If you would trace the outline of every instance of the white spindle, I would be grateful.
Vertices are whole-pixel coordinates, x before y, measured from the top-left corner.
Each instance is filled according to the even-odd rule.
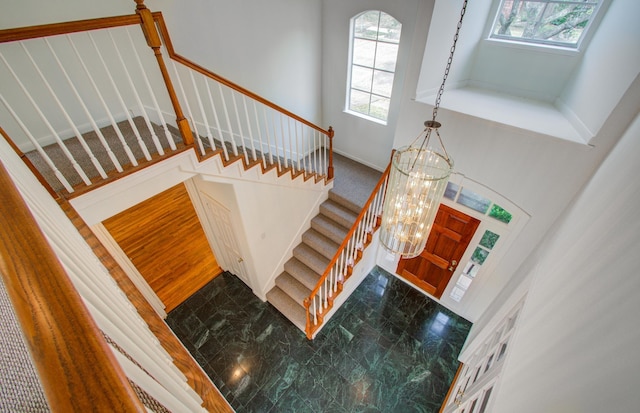
[[[138,164],[122,133],[117,125],[117,123],[101,92],[96,83],[91,71],[89,71],[84,61],[75,44],[69,35],[65,35],[83,69],[84,73],[88,78],[102,106],[105,111],[116,134],[129,160],[133,166],[137,166]],[[119,162],[116,164],[116,168],[119,172],[123,172]]]
[[[161,145],[154,129],[150,121],[145,107],[141,99],[137,88],[131,77],[130,73],[123,57],[112,33],[112,30],[106,30],[113,44],[116,53],[123,69],[131,90],[138,106],[141,115],[150,134],[157,151],[159,155],[164,155],[164,151]],[[135,50],[133,52],[135,55]]]
[[[272,118],[273,122],[272,122],[274,133],[274,141],[275,145],[276,157],[278,161],[278,172],[282,172],[282,165],[281,158],[279,154],[279,146],[277,129],[276,122],[277,111],[272,111]],[[283,156],[285,160],[285,168],[286,166],[286,157]],[[280,123],[281,123],[282,126],[282,120]]]
[[[171,61],[177,83],[181,92],[188,116],[191,120],[195,133],[196,137],[195,138],[199,145],[202,154],[204,155],[205,152],[201,141],[201,137],[190,105],[179,73],[175,63],[172,59]]]
[[[282,143],[282,147],[284,162],[284,169],[288,168],[288,164],[287,147],[285,139],[287,139],[285,137],[284,118],[282,114],[280,112],[280,123],[281,131]]]
[[[325,278],[323,290],[324,290],[324,297],[325,295],[324,305],[325,309],[328,308],[328,293],[329,289],[328,286],[328,282],[327,278]]]
[[[210,147],[215,148],[214,140],[212,135],[211,130],[209,123],[200,94],[194,75],[194,71],[190,70],[189,73],[192,84],[197,101],[206,131],[206,136],[207,136]]]
[[[217,135],[222,136],[222,132],[220,126],[219,120],[213,98],[208,78],[205,78],[204,81],[209,101],[218,133]],[[226,152],[226,148],[224,144],[224,139],[221,137],[222,147],[223,151],[225,154],[225,158],[228,159],[228,156]],[[212,150],[216,150],[217,148],[215,143],[215,139],[211,142],[212,146]]]
[[[7,109],[12,116],[16,121],[20,127],[27,136],[33,145],[40,155],[51,169],[56,177],[68,192],[72,193],[73,189],[67,180],[59,170],[40,145],[35,138],[31,133],[26,126],[4,98],[0,93],[0,100]]]
[[[263,114],[265,129],[265,133],[267,141],[267,146],[269,157],[269,161],[272,166],[273,164],[273,152],[271,148],[271,141],[269,131],[269,123],[267,113],[266,106],[263,106]]]
[[[255,100],[252,100],[256,125],[257,127],[257,132],[260,145],[260,149],[262,164],[265,169],[266,167],[266,163],[264,147],[264,142],[262,134],[262,130],[258,113],[257,105]],[[254,153],[254,158],[255,156],[255,151]]]
[[[291,118],[287,116],[287,137],[290,161],[291,161],[291,165],[293,174],[295,174],[296,170],[295,158],[293,144],[293,138],[292,140],[293,135],[291,129]]]
[[[67,111],[41,70],[39,66],[26,47],[25,42],[20,42],[21,47],[29,59],[32,65],[36,71],[67,122],[76,136],[86,154],[89,156],[91,162],[103,179],[106,178],[106,173],[84,138]],[[88,186],[91,182],[84,181]]]
[[[249,160],[247,151],[247,147],[246,147],[244,134],[241,121],[241,118],[239,114],[236,98],[236,93],[232,90],[231,92],[233,107],[235,115],[238,128],[241,147],[247,165],[249,164]]]
[[[295,120],[291,120],[293,121],[293,125],[295,137],[295,151],[297,160],[298,170],[301,170],[301,157],[303,156],[303,152],[301,149],[301,137],[299,136],[298,129],[298,124],[300,123]]]
[[[242,95],[244,109],[246,121],[247,123],[247,131],[251,147],[252,161],[254,161],[257,159],[255,147],[253,134],[251,126],[251,121],[249,115],[249,113],[246,101],[246,96]]]
[[[318,325],[317,314],[316,302],[317,296],[316,294],[313,298],[313,311],[314,325]]]
[[[140,58],[141,53],[137,51],[128,27],[125,30],[127,34],[131,48],[134,52],[134,56],[136,57],[137,63],[150,96],[157,114],[160,124],[163,129],[167,142],[172,150],[176,150],[176,146],[173,137],[168,129],[164,116],[155,95],[155,93],[150,83],[145,69]]]
[[[113,164],[118,172],[122,172],[123,170],[118,160],[112,150],[109,146],[100,128],[96,123],[93,117],[70,77],[67,71],[58,57],[47,38],[43,38],[50,52],[53,56],[59,68],[63,74],[68,84],[82,108],[99,140]],[[104,176],[100,175],[105,179],[106,175]],[[102,173],[104,173],[103,169]]]
[[[221,99],[226,122],[229,129],[230,139],[234,156],[238,156],[238,152],[234,137],[233,128],[232,128],[230,119],[227,106],[222,87],[220,83],[218,83],[218,86]],[[233,98],[233,92],[232,95]]]
[[[67,158],[71,163],[74,169],[80,176],[86,185],[90,185],[92,183],[68,149],[56,131],[50,123],[33,98],[8,62],[7,62],[2,53],[0,53],[0,57],[10,72],[12,76],[32,105],[42,120],[45,124],[56,141]]]
[[[87,32],[88,35],[103,67],[104,67],[112,87],[115,92],[123,114],[125,115],[130,126],[136,138],[136,140],[146,160],[151,160],[151,157],[147,147],[143,140],[137,127],[131,116],[128,108],[117,85],[105,60],[91,33]],[[118,124],[114,124],[114,129],[119,130]],[[137,161],[132,164],[137,165]],[[125,143],[125,149],[127,147]]]

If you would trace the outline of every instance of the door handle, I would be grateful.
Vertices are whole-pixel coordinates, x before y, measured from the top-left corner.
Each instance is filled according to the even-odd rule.
[[[456,260],[452,260],[448,269],[450,271],[454,271],[456,264],[457,266],[457,262]]]

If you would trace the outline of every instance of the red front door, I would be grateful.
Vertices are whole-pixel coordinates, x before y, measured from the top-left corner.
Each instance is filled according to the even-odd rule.
[[[438,212],[424,250],[419,256],[411,259],[401,259],[397,268],[397,273],[436,298],[440,298],[451,278],[460,260],[480,223],[480,221],[445,205],[440,205]]]

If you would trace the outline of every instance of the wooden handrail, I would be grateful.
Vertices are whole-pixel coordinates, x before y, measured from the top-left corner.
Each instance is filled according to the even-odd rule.
[[[274,103],[227,79],[212,72],[207,69],[176,53],[174,49],[166,26],[161,12],[152,12],[153,16],[157,24],[165,46],[170,57],[174,60],[200,73],[205,76],[245,95],[259,102],[320,132],[326,135],[330,135],[330,131],[324,129],[301,117]]]
[[[105,411],[115,412],[145,412],[146,410],[136,395],[98,328],[35,221],[3,165],[0,168],[0,205],[0,270],[8,293],[23,331],[30,352],[52,411],[67,412]]]
[[[136,14],[128,15],[100,18],[59,23],[32,26],[0,30],[0,43],[25,40],[42,37],[66,34],[91,30],[139,24],[141,18]]]
[[[369,197],[351,228],[338,248],[333,258],[327,266],[325,271],[318,281],[315,287],[310,294],[304,301],[304,305],[306,309],[307,319],[306,331],[308,338],[312,332],[310,324],[310,305],[312,300],[319,292],[337,261],[339,260],[343,251],[354,234],[376,196],[389,175],[391,164],[390,162]]]

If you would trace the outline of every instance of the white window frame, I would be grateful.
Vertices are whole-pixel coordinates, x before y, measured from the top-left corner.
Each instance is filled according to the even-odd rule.
[[[399,23],[401,30],[402,24],[395,17],[381,10],[366,10],[354,16],[350,19],[350,32],[349,47],[348,70],[345,105],[345,112],[383,125],[387,125],[391,108],[391,101],[393,93],[393,84],[395,81],[395,75],[397,68],[400,43],[400,38],[398,41],[398,52],[396,55],[394,67],[393,71],[375,68],[375,58],[372,66],[362,65],[358,65],[354,63],[354,41],[356,38],[356,20],[367,13],[374,12],[387,15]],[[374,80],[372,77],[372,82],[371,91],[360,90],[353,87],[353,66],[365,67],[374,71],[390,73],[393,77],[389,96],[380,95],[373,92],[373,87]],[[369,94],[370,100],[368,113],[360,112],[351,108],[351,92],[353,89]],[[389,100],[389,108],[384,119],[370,115],[371,111],[371,96],[379,96]],[[378,43],[391,43],[375,39],[376,47]]]
[[[493,34],[494,30],[499,18],[499,13],[504,2],[510,0],[495,0],[490,16],[492,19],[487,30],[486,40],[497,43],[501,43],[515,45],[519,45],[524,48],[531,47],[539,49],[554,50],[563,50],[567,52],[583,50],[586,46],[596,30],[611,0],[597,0],[598,2],[592,16],[576,44],[572,44],[561,42],[540,40],[536,39],[527,39]],[[531,1],[543,3],[565,3],[560,0],[522,0],[525,1]]]

